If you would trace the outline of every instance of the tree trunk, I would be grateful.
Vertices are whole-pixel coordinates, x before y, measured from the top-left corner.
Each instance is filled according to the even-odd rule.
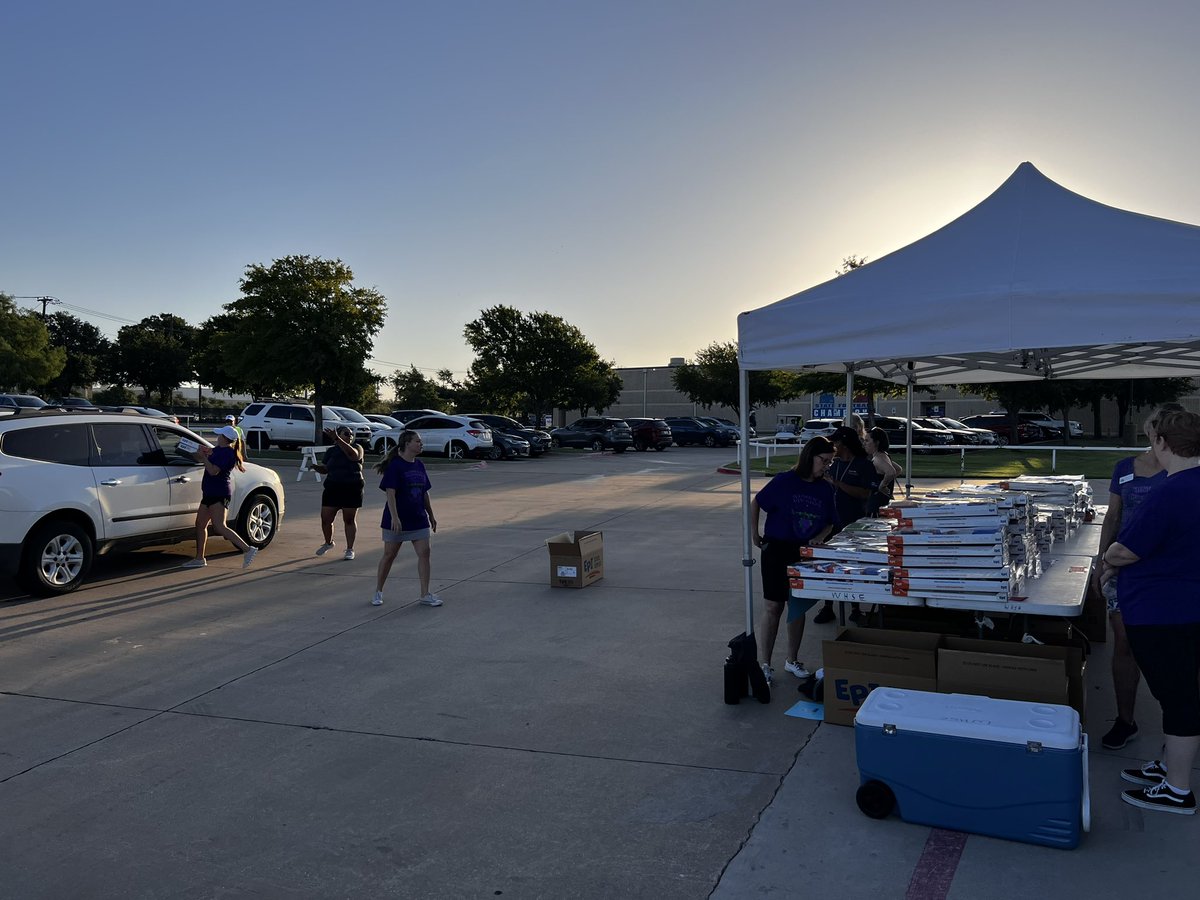
[[[1101,439],[1102,435],[1101,402],[1102,398],[1096,395],[1091,402],[1091,406],[1093,417],[1093,435],[1097,440]]]

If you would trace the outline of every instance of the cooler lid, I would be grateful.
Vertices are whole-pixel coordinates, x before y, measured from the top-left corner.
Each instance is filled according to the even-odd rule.
[[[948,694],[884,687],[878,687],[868,695],[855,717],[855,724],[867,727],[895,726],[898,732],[928,733],[1021,745],[1034,741],[1049,749],[1075,750],[1080,746],[1080,723],[1078,713],[1069,706],[1033,702],[1004,700],[965,694]]]

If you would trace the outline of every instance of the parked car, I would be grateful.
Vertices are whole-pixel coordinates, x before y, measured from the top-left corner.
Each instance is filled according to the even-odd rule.
[[[262,402],[249,403],[242,412],[238,424],[245,435],[248,445],[255,450],[266,450],[273,444],[285,449],[315,444],[315,407],[307,404],[287,402]],[[341,425],[347,425],[354,433],[355,442],[370,444],[372,431],[368,425],[348,422],[327,406],[322,409],[322,430],[332,430]]]
[[[60,407],[66,409],[82,409],[99,410],[89,399],[78,397],[60,397],[52,401],[49,405]]]
[[[362,443],[369,444],[375,435],[386,430],[390,427],[373,421],[354,409],[336,405],[330,405],[322,409],[328,409],[337,414],[340,418],[357,426],[366,426],[370,431],[369,436]]]
[[[63,594],[77,589],[87,576],[97,555],[152,545],[195,540],[194,518],[201,499],[202,465],[177,448],[182,438],[210,447],[211,442],[172,422],[124,413],[50,410],[30,410],[0,418],[0,510],[0,570],[12,575],[30,592],[41,595]],[[233,496],[229,506],[229,523],[249,545],[262,548],[274,539],[284,515],[284,490],[275,471],[246,461],[244,472],[233,471]]]
[[[391,416],[379,414],[369,414],[364,414],[367,419],[373,422],[384,425],[384,427],[389,429],[394,428],[403,428],[403,422]]]
[[[740,426],[738,423],[728,419],[712,417],[697,417],[703,420],[706,419],[734,428],[740,434]],[[752,439],[757,437],[757,432],[755,426],[749,425],[749,437]]]
[[[671,446],[674,440],[671,428],[663,419],[647,418],[628,418],[624,419],[630,427],[633,440],[633,449],[641,452],[652,448],[660,452]]]
[[[494,433],[498,431],[521,438],[528,442],[531,456],[538,456],[551,449],[551,437],[548,432],[525,425],[509,417],[496,414],[464,413],[466,415],[483,422],[489,426]]]
[[[38,409],[47,407],[48,405],[45,401],[35,395],[17,394],[0,394],[0,409],[6,408],[13,409],[23,408],[30,409]]]
[[[1084,437],[1084,433],[1081,423],[1075,420],[1068,421],[1070,437],[1075,438],[1080,438]],[[1061,435],[1064,427],[1064,420],[1050,419],[1049,421],[1051,426],[1058,429]]]
[[[844,418],[814,418],[806,421],[800,431],[796,433],[796,441],[802,445],[815,436],[830,437],[836,429],[844,424]]]
[[[1009,417],[1005,414],[983,414],[964,417],[961,421],[970,428],[985,428],[997,434],[1000,444],[1005,445],[1011,442],[1012,437]],[[1020,443],[1028,443],[1042,439],[1042,433],[1040,428],[1025,422],[1018,422],[1018,439]]]
[[[955,443],[953,435],[947,430],[926,428],[918,425],[914,418],[911,441],[915,453],[934,453],[936,449]],[[874,427],[884,428],[892,447],[901,447],[909,443],[907,418],[898,416],[874,416]]]
[[[423,441],[423,453],[438,453],[454,459],[491,456],[494,446],[493,433],[487,425],[472,417],[455,415],[431,415],[416,418],[406,423],[405,427],[418,433]]]
[[[520,457],[529,457],[531,453],[529,441],[517,435],[499,430],[493,427],[492,432],[493,448],[488,457],[493,460],[504,459],[514,459]]]
[[[596,451],[611,449],[618,453],[622,453],[633,445],[632,431],[625,420],[613,417],[603,417],[598,416],[581,418],[567,426],[550,431],[552,446],[590,448]]]
[[[397,410],[393,410],[389,415],[400,422],[406,424],[410,421],[421,417],[433,415],[444,416],[448,414],[438,410],[426,409],[401,409]]]
[[[953,430],[966,431],[973,433],[978,444],[994,446],[999,444],[999,436],[993,431],[983,428],[973,428],[958,420],[943,416],[933,418]]]
[[[695,445],[727,447],[735,442],[737,438],[736,433],[732,433],[723,426],[704,423],[693,417],[665,417],[664,420],[671,429],[674,442],[679,446]]]
[[[741,431],[739,427],[728,421],[705,416],[694,416],[694,418],[702,424],[708,424],[725,431],[730,435],[733,442],[738,442],[741,438]]]
[[[135,413],[148,416],[155,418],[163,418],[173,422],[179,425],[179,420],[177,416],[163,412],[154,408],[132,405],[105,405],[97,408],[103,411]]]
[[[975,446],[980,444],[981,440],[974,430],[966,428],[952,428],[936,417],[914,417],[913,421],[915,425],[936,431],[945,431],[952,437],[951,443],[959,445],[970,445]]]

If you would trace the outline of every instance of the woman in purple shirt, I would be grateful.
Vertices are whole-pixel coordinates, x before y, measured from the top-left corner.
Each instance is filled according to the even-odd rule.
[[[1120,533],[1104,554],[1103,584],[1117,579],[1119,605],[1130,647],[1151,692],[1162,708],[1165,757],[1122,772],[1122,779],[1144,787],[1123,792],[1122,799],[1133,806],[1185,815],[1195,815],[1196,801],[1190,786],[1191,769],[1200,745],[1200,568],[1196,564],[1200,543],[1200,532],[1194,521],[1200,505],[1200,415],[1189,412],[1166,412],[1154,421],[1152,448],[1168,477],[1149,492],[1137,510],[1123,523]]]
[[[201,446],[194,455],[204,468],[201,484],[201,502],[195,519],[196,539],[196,557],[184,564],[182,568],[200,568],[208,566],[205,554],[209,526],[243,553],[243,568],[249,567],[258,551],[246,543],[226,522],[227,508],[232,497],[232,471],[235,467],[244,472],[244,466],[239,435],[233,427],[226,425],[215,430],[217,447],[213,448]]]
[[[374,468],[384,475],[379,486],[387,495],[382,521],[384,551],[378,566],[376,591],[371,602],[375,607],[383,604],[383,588],[393,563],[404,541],[411,542],[417,557],[421,604],[434,607],[442,605],[443,600],[429,591],[431,568],[430,535],[438,529],[429,498],[430,482],[423,463],[416,458],[424,448],[418,432],[405,430],[388,456]]]

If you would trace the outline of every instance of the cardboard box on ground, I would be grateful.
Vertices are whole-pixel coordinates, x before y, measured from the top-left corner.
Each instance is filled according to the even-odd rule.
[[[945,636],[936,634],[870,629],[846,628],[833,640],[823,642],[825,722],[852,726],[855,714],[870,691],[879,686],[987,696],[996,699],[1024,700],[1072,706],[1085,720],[1084,657],[1079,647],[1037,645]]]
[[[573,532],[564,532],[546,540],[550,558],[550,583],[551,587],[582,588],[601,580],[603,576],[603,535],[601,531],[582,530]]]

